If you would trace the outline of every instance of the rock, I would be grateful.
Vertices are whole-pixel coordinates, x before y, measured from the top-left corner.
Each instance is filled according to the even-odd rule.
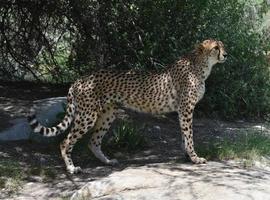
[[[48,161],[43,157],[42,156],[39,160],[40,164],[43,165],[47,165],[48,163]]]
[[[115,156],[113,157],[119,158],[123,158],[124,156],[125,155],[121,152],[117,152],[113,154]]]
[[[111,199],[118,200],[122,199],[169,200],[183,199],[188,200],[194,199],[209,200],[224,199],[222,200],[237,199],[241,200],[250,199],[269,199],[270,189],[269,180],[270,182],[270,171],[264,171],[238,168],[222,163],[210,162],[206,165],[174,164],[167,164],[147,165],[142,167],[132,168],[127,168],[122,171],[115,172],[109,176],[101,179],[93,181],[88,183],[72,195],[71,200],[84,199],[93,199],[100,200]]]
[[[33,134],[31,129],[26,119],[27,118],[19,118],[11,121],[12,126],[4,131],[0,132],[0,141],[5,141],[26,140],[32,138],[30,139],[40,142],[49,142],[54,139],[51,139],[45,138],[37,134]],[[63,112],[63,108],[62,104],[66,102],[66,98],[64,97],[58,97],[54,98],[51,98],[39,100],[34,102],[34,107],[38,119],[43,125],[48,126],[52,125],[57,119],[56,117],[58,113]]]
[[[157,126],[153,126],[154,129],[158,131],[159,131],[161,130],[160,126],[156,125]]]
[[[23,140],[28,139],[30,135],[31,130],[28,124],[26,119],[24,118],[19,118],[11,121],[10,123],[13,124],[10,128],[3,130],[5,131],[0,132],[0,141],[6,141]]]

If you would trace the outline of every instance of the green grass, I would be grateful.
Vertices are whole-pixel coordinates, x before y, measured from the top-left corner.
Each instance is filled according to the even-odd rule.
[[[52,180],[56,178],[56,173],[55,169],[42,167],[33,167],[31,168],[26,172],[30,175],[40,176],[41,177],[43,182],[51,181]]]
[[[213,139],[207,144],[197,146],[197,151],[200,156],[203,156],[208,159],[229,160],[242,160],[244,164],[248,166],[252,165],[256,161],[260,161],[263,157],[270,156],[270,136],[268,135],[256,132],[247,131],[246,133],[239,133],[232,136],[227,136],[221,139]]]
[[[0,191],[2,188],[6,192],[10,194],[15,193],[23,186],[24,180],[28,178],[30,176],[37,176],[41,177],[43,182],[46,182],[51,180],[55,178],[56,177],[56,173],[54,169],[53,169],[37,166],[26,167],[19,163],[17,160],[8,159],[6,160],[0,160]]]
[[[118,127],[114,128],[112,132],[113,132],[112,136],[104,140],[104,148],[106,149],[110,149],[114,151],[123,150],[128,152],[132,152],[140,150],[146,147],[147,145],[147,141],[143,134],[140,132],[144,131],[138,127],[131,122],[127,121],[122,121],[116,126]]]
[[[1,160],[0,163],[0,189],[6,188],[4,189],[8,192],[14,192],[18,190],[21,186],[22,180],[24,176],[24,173],[19,163],[19,162],[11,160]]]

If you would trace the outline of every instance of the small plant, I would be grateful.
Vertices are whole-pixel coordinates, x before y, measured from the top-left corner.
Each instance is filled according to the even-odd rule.
[[[8,193],[12,193],[17,191],[21,186],[22,180],[24,176],[23,170],[19,164],[19,162],[11,160],[4,160],[0,161],[0,189],[5,189]]]
[[[262,157],[270,155],[270,136],[262,133],[246,131],[245,133],[239,133],[231,137],[227,136],[221,140],[213,139],[206,145],[198,146],[198,153],[208,159],[228,160],[233,159],[242,160],[245,166],[251,166],[254,161],[260,161]]]
[[[54,169],[37,166],[34,166],[30,168],[26,168],[21,165],[17,160],[8,159],[6,160],[0,160],[0,192],[1,190],[9,194],[11,194],[15,193],[23,186],[25,179],[26,179],[30,176],[37,176],[41,177],[43,182],[46,182],[55,179],[56,175],[56,173]]]
[[[114,129],[113,130],[113,136],[104,141],[105,145],[105,148],[109,148],[115,150],[120,150],[118,149],[124,150],[129,152],[136,151],[136,150],[144,148],[146,146],[147,142],[143,134],[140,133],[141,131],[138,127],[127,121],[121,121],[119,125]]]

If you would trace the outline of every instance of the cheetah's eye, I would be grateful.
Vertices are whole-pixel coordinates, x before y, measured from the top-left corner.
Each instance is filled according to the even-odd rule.
[[[219,50],[219,48],[220,47],[216,46],[212,49],[217,50]]]

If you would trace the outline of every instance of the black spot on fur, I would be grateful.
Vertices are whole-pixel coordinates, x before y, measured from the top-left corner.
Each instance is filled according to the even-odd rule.
[[[79,134],[83,135],[84,133],[84,131],[80,131]]]
[[[38,126],[38,122],[36,121],[35,123],[30,125],[32,129],[34,129]]]
[[[44,135],[44,131],[45,129],[46,128],[42,127],[41,126],[40,133]]]

